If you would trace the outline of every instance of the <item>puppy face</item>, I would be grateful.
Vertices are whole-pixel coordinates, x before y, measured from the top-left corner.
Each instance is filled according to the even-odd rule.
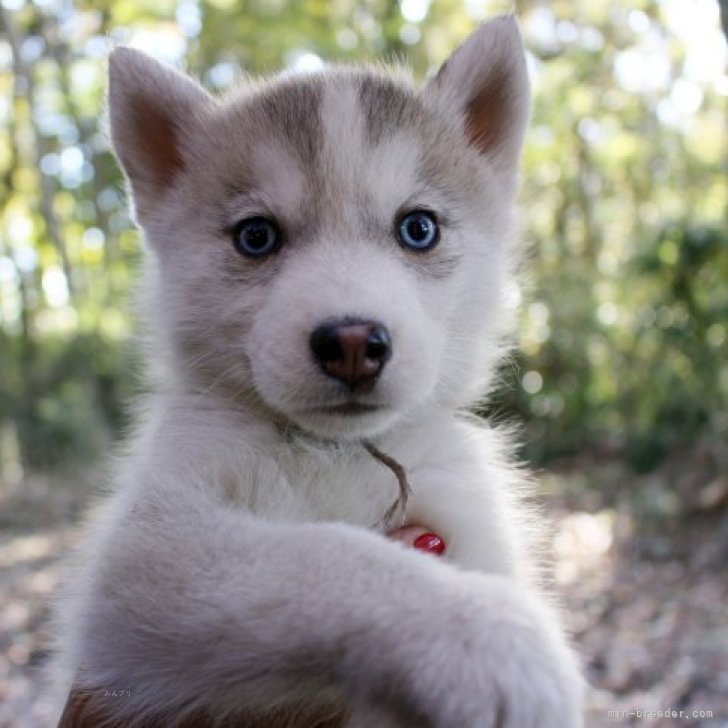
[[[137,215],[155,260],[151,300],[161,336],[172,353],[176,377],[188,388],[225,392],[227,396],[256,402],[310,432],[326,438],[353,439],[380,433],[402,417],[415,416],[430,402],[460,407],[476,394],[497,350],[498,324],[509,273],[509,220],[515,188],[517,159],[527,115],[527,84],[520,41],[512,18],[502,18],[485,25],[456,52],[424,90],[415,90],[408,82],[372,69],[333,69],[317,75],[280,77],[264,85],[251,85],[217,101],[190,80],[129,49],[116,49],[110,60],[111,137],[131,185]]]

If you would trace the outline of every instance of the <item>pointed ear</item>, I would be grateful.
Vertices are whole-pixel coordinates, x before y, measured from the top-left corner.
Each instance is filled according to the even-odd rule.
[[[522,41],[514,17],[510,15],[496,18],[482,25],[453,53],[423,90],[424,100],[461,124],[470,143],[494,165],[502,171],[515,174],[529,113],[529,84]]]
[[[113,147],[131,185],[137,217],[141,223],[185,166],[184,135],[195,129],[196,123],[214,102],[211,96],[194,81],[144,54],[127,47],[117,47],[109,56],[109,87],[108,96],[110,128]]]

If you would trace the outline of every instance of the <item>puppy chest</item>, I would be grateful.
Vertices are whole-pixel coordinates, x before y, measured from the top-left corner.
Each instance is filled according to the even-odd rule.
[[[249,492],[243,495],[249,507],[259,516],[285,520],[320,521],[341,521],[367,527],[374,527],[380,524],[385,514],[399,496],[399,485],[394,473],[367,453],[312,452],[288,451],[266,463],[257,464],[252,474]]]

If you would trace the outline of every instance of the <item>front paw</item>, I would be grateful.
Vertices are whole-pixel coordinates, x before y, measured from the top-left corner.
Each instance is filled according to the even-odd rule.
[[[411,675],[416,695],[417,712],[428,717],[436,728],[576,728],[582,724],[582,697],[584,684],[575,656],[569,647],[549,607],[539,597],[500,577],[484,577],[473,593],[442,615],[436,639],[430,638],[429,654],[421,656]]]
[[[552,616],[540,604],[535,610],[523,610],[518,620],[505,620],[500,629],[491,641],[487,660],[488,668],[496,671],[493,680],[497,701],[497,720],[484,724],[505,728],[577,728],[582,725],[584,681],[576,658]],[[532,621],[527,624],[520,621],[524,617]]]

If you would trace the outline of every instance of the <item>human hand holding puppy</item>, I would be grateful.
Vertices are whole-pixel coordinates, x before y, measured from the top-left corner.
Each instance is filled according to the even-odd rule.
[[[390,539],[424,552],[436,555],[442,555],[445,551],[446,545],[442,538],[429,529],[419,526],[409,525],[391,532],[387,535]]]

